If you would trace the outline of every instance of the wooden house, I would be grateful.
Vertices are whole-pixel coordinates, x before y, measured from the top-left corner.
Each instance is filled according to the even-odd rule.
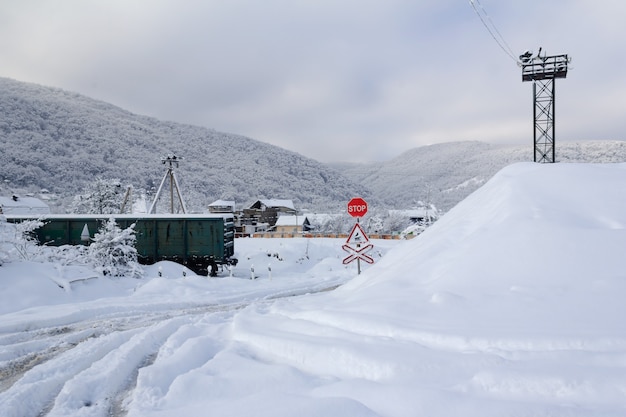
[[[287,200],[267,199],[265,200],[258,200],[247,209],[244,209],[240,221],[243,224],[249,224],[264,223],[271,227],[275,225],[278,219],[279,215],[287,214],[292,215],[296,215],[297,211],[295,208],[292,200]]]
[[[303,215],[280,215],[277,220],[274,227],[274,231],[278,233],[284,233],[297,234],[309,231],[311,226],[309,221],[307,217]]]

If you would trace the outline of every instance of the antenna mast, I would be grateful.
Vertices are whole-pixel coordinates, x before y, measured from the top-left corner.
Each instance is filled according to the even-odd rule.
[[[154,214],[156,210],[156,205],[161,195],[165,183],[169,178],[170,188],[170,213],[174,214],[174,190],[176,191],[176,195],[178,198],[182,213],[186,213],[186,207],[180,191],[180,187],[174,171],[174,165],[177,169],[179,166],[179,162],[184,159],[175,155],[171,156],[169,154],[166,158],[161,158],[162,164],[167,165],[167,170],[161,182],[156,194],[153,202],[149,210],[149,214]]]
[[[522,70],[522,82],[533,81],[533,87],[534,151],[534,161],[555,163],[555,79],[560,78],[566,78],[570,59],[567,54],[551,56],[541,56],[541,47],[538,53],[534,58],[532,53],[527,51],[519,57]]]

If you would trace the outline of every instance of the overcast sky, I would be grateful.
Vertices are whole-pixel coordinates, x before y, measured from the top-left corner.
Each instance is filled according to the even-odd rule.
[[[626,139],[626,2],[619,0],[529,0],[523,1],[459,0],[0,0],[0,76],[61,88],[114,104],[135,113],[237,133],[291,150],[323,162],[387,160],[417,146],[461,140],[478,140],[496,143],[527,143],[531,154],[533,132],[532,83],[521,81],[521,69],[494,39],[485,26],[495,27],[516,57],[527,49],[537,52],[540,45],[548,55],[568,54],[573,58],[567,78],[556,82],[556,141],[566,141],[597,139]]]

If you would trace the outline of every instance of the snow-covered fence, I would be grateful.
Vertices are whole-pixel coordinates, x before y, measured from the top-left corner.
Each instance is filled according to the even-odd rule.
[[[261,233],[255,233],[246,237],[259,238],[332,238],[347,239],[349,235],[344,233],[290,233],[268,232]],[[405,237],[401,234],[368,234],[369,239],[379,239],[394,240],[407,238],[409,239],[415,236],[409,234]]]

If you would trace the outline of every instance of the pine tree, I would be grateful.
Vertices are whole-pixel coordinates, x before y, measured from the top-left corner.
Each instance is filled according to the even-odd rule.
[[[142,270],[138,263],[138,254],[134,245],[136,240],[134,224],[125,229],[121,229],[112,217],[100,227],[102,228],[95,235],[93,242],[89,245],[89,255],[96,269],[104,275],[119,277],[120,276],[126,276],[138,278],[141,277]]]

